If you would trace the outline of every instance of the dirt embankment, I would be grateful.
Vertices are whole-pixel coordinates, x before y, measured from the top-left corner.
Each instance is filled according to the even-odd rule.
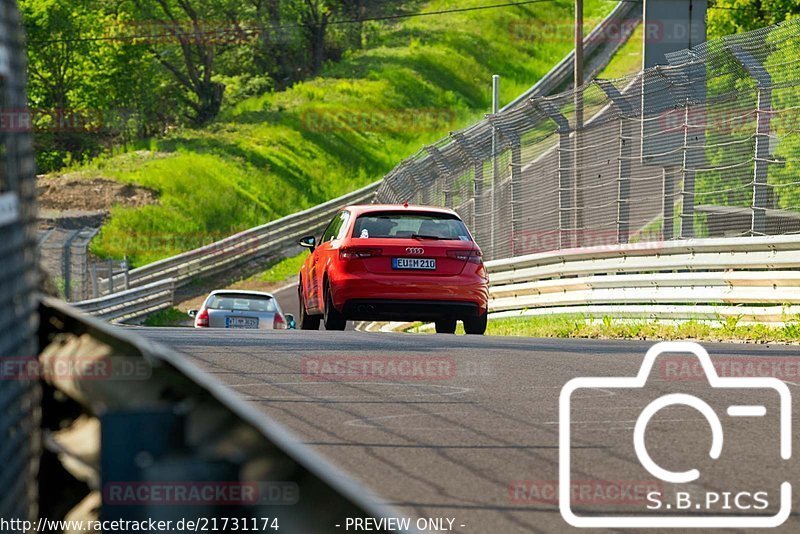
[[[108,212],[113,206],[140,207],[157,202],[157,194],[151,190],[98,177],[88,178],[68,174],[59,176],[38,176],[37,181],[37,188],[39,196],[40,209],[44,212]]]

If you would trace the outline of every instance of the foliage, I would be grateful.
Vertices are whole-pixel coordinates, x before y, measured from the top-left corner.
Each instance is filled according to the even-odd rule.
[[[180,326],[190,321],[187,314],[175,308],[170,307],[162,310],[157,311],[147,316],[144,322],[144,326],[154,327]]]

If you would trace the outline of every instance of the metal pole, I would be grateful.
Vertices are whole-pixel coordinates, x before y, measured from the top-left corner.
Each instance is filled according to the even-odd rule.
[[[62,251],[63,252],[62,261],[62,272],[64,284],[64,300],[68,302],[71,300],[71,279],[72,261],[71,250],[72,244],[76,237],[80,234],[80,230],[74,230],[68,237],[64,243]]]
[[[690,162],[688,154],[689,148],[689,121],[690,107],[688,99],[685,103],[684,120],[683,126],[684,130],[682,172],[681,200],[682,204],[680,226],[680,238],[689,238],[694,237],[694,233],[695,177],[694,170],[689,169]]]
[[[750,235],[767,235],[766,212],[768,201],[767,181],[768,173],[769,144],[770,125],[772,107],[771,102],[771,87],[760,87],[758,93],[756,120],[755,157],[752,202],[752,211]]]
[[[575,51],[574,62],[574,87],[576,90],[583,85],[584,81],[584,75],[583,30],[583,0],[576,0],[575,7],[575,17],[574,40]],[[576,107],[576,114],[580,113],[580,121],[576,116],[576,126],[582,126],[583,122],[582,117],[582,108]],[[578,92],[576,91],[576,98],[578,98]]]
[[[109,259],[107,264],[108,272],[108,294],[114,294],[114,279],[113,281],[114,276],[113,259]]]
[[[581,171],[582,142],[581,138],[584,121],[584,106],[582,88],[584,80],[583,0],[576,0],[575,4],[574,53],[574,75],[575,135],[575,155],[573,159],[574,168],[573,193],[573,220],[572,225],[575,230],[576,245],[580,247],[580,232],[582,228],[581,211],[583,207],[581,190],[582,186]]]
[[[493,127],[492,138],[492,176],[491,191],[490,240],[491,256],[494,260],[495,254],[495,228],[496,206],[495,202],[496,194],[495,192],[498,179],[498,161],[497,157],[498,139],[497,131]],[[493,75],[492,80],[492,114],[498,114],[500,107],[500,75]]]
[[[124,277],[124,288],[126,291],[130,289],[129,272],[129,263],[127,257],[128,256],[125,256],[123,265],[124,271],[123,273]]]
[[[91,267],[92,287],[93,295],[92,293],[93,298],[97,298],[99,295],[98,279],[97,270],[97,264],[92,262]]]

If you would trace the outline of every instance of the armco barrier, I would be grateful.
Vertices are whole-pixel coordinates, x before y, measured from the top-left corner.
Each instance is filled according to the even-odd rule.
[[[171,278],[113,294],[103,297],[72,304],[77,308],[87,313],[109,321],[122,321],[143,316],[168,307],[174,302],[175,280]]]
[[[684,319],[715,319],[734,316],[749,322],[785,322],[800,314],[800,236],[771,236],[763,237],[706,239],[606,246],[538,254],[487,262],[491,281],[490,310],[502,316],[565,313],[607,314],[615,316]]]
[[[333,532],[349,518],[402,517],[377,497],[337,469],[279,423],[177,353],[136,335],[133,331],[115,328],[96,318],[88,317],[56,299],[44,299],[41,306],[43,350],[39,358],[42,369],[53,369],[42,378],[81,409],[70,410],[73,415],[49,435],[48,449],[56,451],[65,470],[88,483],[86,502],[101,502],[103,520],[192,519],[219,520],[211,530],[230,531],[222,526],[225,518],[246,517],[249,530],[273,531],[263,526],[263,518],[277,519],[280,532]],[[153,494],[128,499],[115,497],[114,488],[130,489],[154,483],[178,489],[200,484],[208,488],[250,488],[251,495],[236,502],[214,502],[214,498],[183,505]],[[73,510],[72,518],[78,520],[97,519],[93,505]],[[264,484],[289,490],[278,494],[260,489]],[[258,530],[250,525],[256,517]]]

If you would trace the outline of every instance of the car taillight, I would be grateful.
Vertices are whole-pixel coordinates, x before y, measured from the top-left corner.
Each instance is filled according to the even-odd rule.
[[[195,322],[195,327],[209,327],[209,315],[207,309],[202,309],[196,317]]]
[[[482,252],[479,250],[451,250],[447,252],[448,257],[476,264],[482,264]]]
[[[285,320],[283,316],[279,313],[275,313],[274,320],[273,328],[276,329],[285,329],[287,328]]]
[[[354,247],[342,247],[339,252],[339,256],[340,260],[362,259],[372,257],[378,257],[382,255],[382,249],[378,248]]]

